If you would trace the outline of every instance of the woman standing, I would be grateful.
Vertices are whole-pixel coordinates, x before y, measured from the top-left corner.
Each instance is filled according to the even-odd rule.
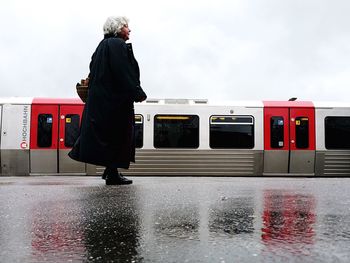
[[[140,102],[146,99],[146,95],[140,86],[138,63],[134,57],[131,44],[124,43],[129,39],[129,35],[131,31],[128,26],[128,19],[125,17],[109,17],[103,26],[104,38],[99,44],[94,53],[90,64],[89,85],[89,94],[85,105],[82,119],[80,135],[69,155],[72,159],[83,162],[106,167],[103,177],[106,181],[106,185],[127,184],[131,184],[133,181],[124,177],[118,172],[118,168],[129,168],[130,162],[135,162],[134,121],[134,102]]]

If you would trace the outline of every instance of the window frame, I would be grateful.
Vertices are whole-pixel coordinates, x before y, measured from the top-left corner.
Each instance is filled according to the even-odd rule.
[[[285,128],[285,123],[284,116],[280,115],[276,116],[275,115],[270,117],[270,144],[271,149],[280,149],[284,148],[285,134],[284,130]],[[274,121],[274,118],[278,120],[276,121],[282,120],[283,122],[283,124],[282,125],[278,125],[276,126],[281,126],[282,130],[282,138],[279,138],[283,140],[282,141],[283,145],[279,145],[277,146],[273,145],[273,132],[271,131],[275,130],[273,128],[273,123],[272,125],[271,121]],[[276,140],[279,142],[282,140]]]
[[[134,127],[135,125],[134,130],[135,147],[135,148],[139,149],[143,148],[144,144],[144,116],[141,114],[134,114],[134,118],[135,122]],[[137,141],[136,134],[136,125],[138,125],[139,124],[143,125],[141,126],[142,130],[142,138],[141,142],[142,142],[140,147],[137,146],[136,141]],[[141,117],[141,121],[139,123],[136,119],[137,116],[140,116]]]
[[[299,116],[295,117],[295,145],[296,149],[308,149],[310,146],[310,120],[309,116]],[[300,134],[301,129],[297,129],[300,128],[302,126],[300,122],[300,124],[297,124],[298,121],[306,121],[302,119],[307,119],[307,125],[306,140],[304,140],[304,138],[299,137],[303,135],[304,134]],[[303,143],[306,142],[306,144],[302,144],[301,146],[301,143]]]
[[[39,113],[37,116],[37,147],[40,148],[48,148],[52,147],[53,143],[53,126],[54,128],[53,121],[54,121],[52,113]],[[40,117],[42,116],[46,117],[46,120],[51,117],[51,124],[50,131],[51,129],[50,136],[48,133],[44,135],[49,135],[50,141],[49,145],[42,146],[40,143],[43,136],[42,129],[40,129],[42,122],[40,121]],[[46,121],[46,125],[48,122]]]
[[[334,118],[348,118],[350,121],[350,116],[325,116],[324,121],[324,145],[326,150],[350,150],[350,145],[349,143],[349,147],[343,147],[341,148],[337,147],[332,146],[334,145],[329,146],[329,142],[327,146],[327,119]],[[350,129],[350,126],[349,127]],[[349,132],[350,134],[350,131]]]
[[[73,147],[75,142],[79,135],[81,117],[80,114],[74,113],[70,114],[66,114],[65,116],[64,133],[64,146],[68,148],[72,148]],[[75,138],[73,138],[72,143],[72,144],[67,145],[67,138],[69,137],[71,140],[71,136],[67,136],[67,122],[68,124],[67,120],[68,116],[72,119],[72,116],[77,116],[78,118],[78,131]]]
[[[190,149],[188,150],[194,149],[198,149],[200,146],[200,131],[201,127],[200,126],[200,116],[197,114],[175,114],[171,113],[169,114],[159,113],[154,115],[153,122],[153,147],[156,149]],[[174,119],[183,117],[196,118],[197,124],[196,131],[197,129],[197,134],[195,134],[197,138],[196,144],[192,144],[194,145],[190,147],[171,147],[173,146],[165,147],[157,145],[156,144],[156,134],[157,117],[165,117],[174,118]]]
[[[209,139],[209,145],[210,149],[221,149],[225,150],[229,149],[236,150],[234,149],[242,150],[246,149],[250,150],[255,148],[255,119],[253,115],[215,115],[217,114],[209,116],[209,131],[208,135]],[[252,126],[252,145],[249,147],[213,147],[211,141],[211,125],[213,124],[212,119],[213,117],[220,118],[232,117],[239,118],[249,118],[252,120],[249,122],[222,122],[214,123],[217,125],[241,125]]]

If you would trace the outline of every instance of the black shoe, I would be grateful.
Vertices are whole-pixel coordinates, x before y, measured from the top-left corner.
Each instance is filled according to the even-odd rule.
[[[108,176],[107,174],[106,181],[106,185],[123,185],[132,184],[133,182],[133,181],[124,177],[124,176],[120,174],[117,176]]]
[[[107,167],[104,169],[103,175],[102,173],[102,179],[105,180],[106,180],[106,179],[108,175],[111,176],[117,176],[118,178],[118,171],[113,170]]]
[[[109,172],[110,172],[108,168],[106,167],[104,170],[103,174],[102,175],[102,179],[105,180],[106,179]]]
[[[126,178],[126,176],[125,178],[123,174],[119,173],[118,175],[120,175],[118,176],[124,180],[127,180],[132,182],[132,180]]]

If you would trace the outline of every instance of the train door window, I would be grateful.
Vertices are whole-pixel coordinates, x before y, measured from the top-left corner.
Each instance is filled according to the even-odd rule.
[[[43,148],[47,147],[51,147],[52,143],[52,132],[53,118],[52,114],[39,114],[38,117],[38,124],[37,141],[38,147],[42,147]]]
[[[275,116],[270,118],[270,136],[271,148],[283,148],[284,146],[284,118],[280,116]]]
[[[350,117],[326,117],[325,120],[325,147],[328,149],[350,149]]]
[[[143,146],[143,116],[141,115],[135,115],[135,147],[138,148],[142,148]]]
[[[309,146],[309,118],[305,117],[299,117],[295,118],[296,145],[296,148],[308,148]]]
[[[156,115],[154,118],[154,148],[199,148],[199,117],[196,115]]]
[[[210,148],[246,148],[250,149],[254,147],[254,120],[252,116],[210,116]]]
[[[65,117],[65,142],[64,140],[65,147],[73,147],[74,144],[79,135],[80,126],[79,128],[80,120],[80,116],[77,114],[67,114]]]

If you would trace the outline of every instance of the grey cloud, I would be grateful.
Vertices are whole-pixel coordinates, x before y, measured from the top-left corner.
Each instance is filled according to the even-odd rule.
[[[350,71],[348,64],[350,57],[349,47],[350,33],[348,29],[350,18],[347,13],[350,4],[347,0],[303,1],[287,0],[221,1],[217,4],[210,1],[170,1],[166,5],[155,0],[147,2],[134,1],[139,7],[136,11],[125,4],[120,10],[131,18],[132,37],[135,53],[141,67],[141,80],[144,88],[151,97],[184,98],[203,97],[216,100],[283,99],[293,96],[303,99],[322,100],[347,100]],[[16,4],[5,5],[0,12],[0,24],[2,35],[0,42],[0,53],[2,60],[0,67],[1,88],[0,96],[36,96],[69,97],[76,96],[74,88],[75,83],[88,74],[88,65],[93,51],[102,37],[101,27],[104,20],[117,5],[111,1],[107,1],[109,7],[107,11],[100,6],[87,5],[83,14],[79,3],[70,7],[67,0],[55,8],[62,8],[56,13],[51,13],[52,19],[42,26],[41,19],[50,17],[44,10],[36,14],[16,14]],[[60,22],[62,11],[69,9]],[[52,12],[52,7],[46,10]]]

